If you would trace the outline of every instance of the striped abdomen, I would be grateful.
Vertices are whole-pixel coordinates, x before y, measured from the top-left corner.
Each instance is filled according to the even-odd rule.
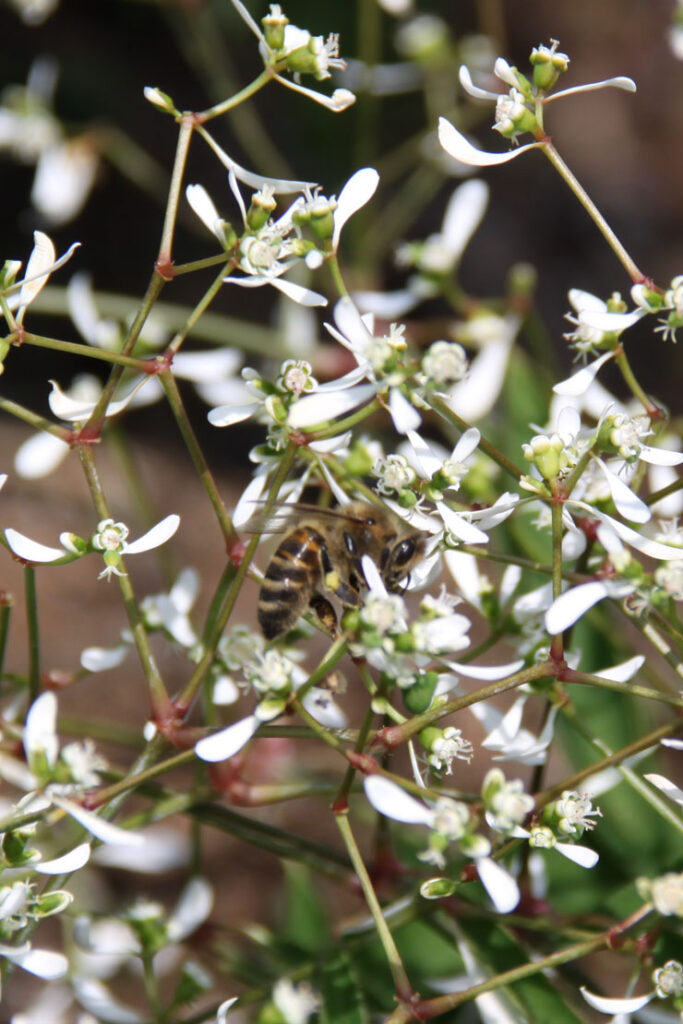
[[[269,640],[290,629],[307,607],[315,590],[322,582],[322,560],[324,556],[325,539],[314,527],[301,525],[285,537],[274,554],[263,579],[258,602],[258,620],[265,638]]]

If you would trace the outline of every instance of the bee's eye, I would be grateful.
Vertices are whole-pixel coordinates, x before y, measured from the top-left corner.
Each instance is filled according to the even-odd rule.
[[[354,556],[358,554],[357,546],[354,539],[350,533],[346,532],[344,534],[344,543],[346,548],[349,555]]]
[[[400,541],[393,550],[392,562],[395,567],[405,566],[413,557],[416,550],[416,546],[415,541],[411,538]]]

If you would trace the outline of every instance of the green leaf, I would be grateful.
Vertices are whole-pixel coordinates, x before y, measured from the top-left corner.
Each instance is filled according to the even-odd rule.
[[[332,941],[327,916],[322,899],[316,890],[309,870],[303,864],[285,863],[286,880],[285,897],[286,901],[284,921],[278,937],[304,952],[318,956],[322,954]]]
[[[369,1016],[350,957],[342,951],[326,961],[319,974],[318,985],[322,999],[322,1005],[320,1015],[320,1024],[367,1024]]]

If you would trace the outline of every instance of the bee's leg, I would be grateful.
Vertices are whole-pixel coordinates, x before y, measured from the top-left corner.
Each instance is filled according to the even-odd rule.
[[[335,638],[339,635],[339,630],[337,616],[332,604],[322,595],[318,593],[314,593],[310,600],[309,605],[316,615],[325,629]]]

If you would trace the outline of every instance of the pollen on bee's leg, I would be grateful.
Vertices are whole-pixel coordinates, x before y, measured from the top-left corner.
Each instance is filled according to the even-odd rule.
[[[335,638],[339,635],[339,627],[336,613],[332,605],[326,598],[319,594],[314,594],[309,603],[311,608],[315,613],[325,629]]]

